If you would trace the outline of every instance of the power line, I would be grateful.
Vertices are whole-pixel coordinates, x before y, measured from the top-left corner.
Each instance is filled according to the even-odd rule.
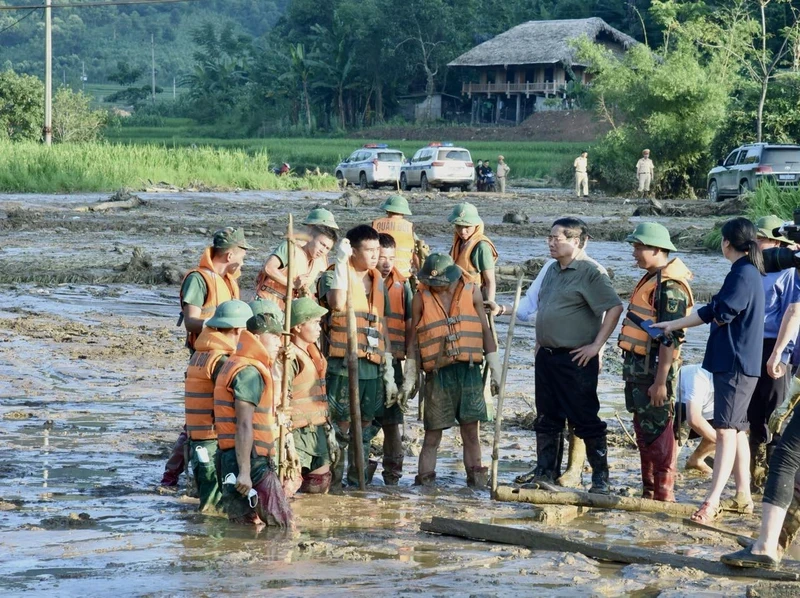
[[[204,0],[106,0],[108,1],[85,2],[58,4],[51,5],[50,8],[72,8],[93,7],[116,6],[147,4],[193,3],[202,1]],[[12,6],[0,6],[0,11],[9,10],[13,10],[40,9],[47,8],[47,5],[42,4],[40,5]]]
[[[34,8],[29,12],[22,17],[18,19],[13,23],[6,27],[0,30],[0,34],[12,28],[18,24],[25,19],[29,17],[40,9]]]

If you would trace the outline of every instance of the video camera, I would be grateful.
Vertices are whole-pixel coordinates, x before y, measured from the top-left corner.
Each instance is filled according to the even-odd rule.
[[[776,236],[783,236],[795,243],[800,243],[800,208],[796,208],[793,213],[793,223],[785,223],[780,227],[773,229],[772,234]]]

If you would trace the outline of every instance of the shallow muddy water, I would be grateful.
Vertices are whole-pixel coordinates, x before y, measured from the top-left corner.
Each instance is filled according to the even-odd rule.
[[[530,506],[490,501],[488,492],[466,489],[457,429],[444,433],[435,491],[411,486],[423,432],[413,404],[405,425],[406,463],[399,488],[382,487],[380,470],[368,492],[348,492],[343,496],[300,496],[293,501],[298,533],[290,535],[268,530],[259,534],[195,512],[197,501],[186,496],[183,477],[179,493],[157,491],[165,460],[183,422],[182,381],[187,358],[177,320],[177,285],[91,283],[128,261],[133,247],[142,247],[157,266],[163,262],[185,269],[192,265],[215,228],[232,222],[246,225],[258,249],[248,255],[242,288],[249,290],[255,273],[279,238],[288,209],[299,219],[315,204],[330,204],[340,194],[143,194],[149,205],[131,212],[102,214],[75,212],[75,208],[106,196],[1,196],[0,213],[7,212],[0,252],[3,275],[18,273],[20,282],[0,285],[0,593],[4,596],[43,594],[54,596],[265,594],[281,596],[346,595],[494,596],[499,595],[742,595],[753,581],[724,579],[662,567],[605,565],[576,554],[544,552],[423,534],[418,526],[433,515],[535,528]],[[659,515],[592,511],[566,526],[546,528],[576,538],[688,551],[713,559],[736,547],[731,540]],[[512,345],[500,463],[501,483],[528,469],[535,454],[530,414],[533,398],[533,326],[520,324]],[[504,201],[471,196],[485,216],[504,265],[544,256],[544,239],[499,223],[504,212],[536,203],[537,219],[547,224],[570,208],[570,197],[552,192],[545,197],[532,193]],[[611,429],[611,476],[617,489],[638,489],[638,454],[623,442],[615,412],[631,427],[622,396],[621,361],[613,347],[607,351],[600,387],[602,414]],[[446,218],[458,197],[419,198],[412,197],[412,209],[436,250],[449,247]],[[614,271],[617,289],[638,279],[627,244],[597,239],[590,243],[590,254]],[[681,255],[705,288],[717,289],[728,267],[718,255],[692,252]],[[377,217],[382,193],[372,193],[358,208],[332,207],[342,228]],[[588,219],[623,218],[633,210],[617,199],[582,205]],[[708,480],[680,472],[677,495],[680,501],[697,502]],[[702,358],[705,330],[691,330],[684,359],[690,363]],[[741,531],[756,530],[757,519],[732,517],[723,522]],[[484,462],[490,461],[492,424],[481,431]],[[76,283],[54,285],[48,280],[63,272],[75,273]],[[503,345],[508,325],[499,318],[497,331]]]

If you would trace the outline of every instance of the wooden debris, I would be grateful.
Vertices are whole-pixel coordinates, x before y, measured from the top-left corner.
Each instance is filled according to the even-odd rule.
[[[421,531],[484,541],[521,546],[535,550],[579,553],[597,560],[628,564],[666,565],[675,568],[690,568],[714,575],[730,577],[747,577],[777,581],[800,581],[800,567],[785,565],[784,569],[776,571],[761,569],[746,569],[730,567],[718,561],[660,551],[641,547],[575,540],[558,535],[537,530],[478,523],[446,518],[434,517],[430,523],[422,522]]]
[[[587,512],[588,508],[566,505],[542,505],[533,508],[532,519],[537,522],[547,525],[562,525],[570,522]]]
[[[508,486],[498,486],[496,496],[497,500],[509,502],[525,502],[540,505],[547,504],[568,505],[639,512],[662,513],[678,517],[689,517],[698,509],[693,505],[656,501],[642,498],[595,494],[587,492],[575,491],[553,492],[542,490],[524,489]]]

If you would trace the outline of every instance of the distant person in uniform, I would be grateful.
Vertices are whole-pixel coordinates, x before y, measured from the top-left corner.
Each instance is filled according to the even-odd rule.
[[[510,171],[510,167],[505,163],[503,155],[499,155],[496,176],[499,186],[500,193],[505,193],[506,184],[507,176]]]
[[[587,164],[588,152],[584,150],[575,160],[573,165],[575,170],[575,189],[577,197],[588,197],[588,183]]]
[[[639,159],[636,166],[636,170],[638,182],[638,192],[641,194],[650,192],[650,186],[654,176],[654,166],[652,161],[650,158],[650,149],[645,149],[642,153],[642,158]]]

